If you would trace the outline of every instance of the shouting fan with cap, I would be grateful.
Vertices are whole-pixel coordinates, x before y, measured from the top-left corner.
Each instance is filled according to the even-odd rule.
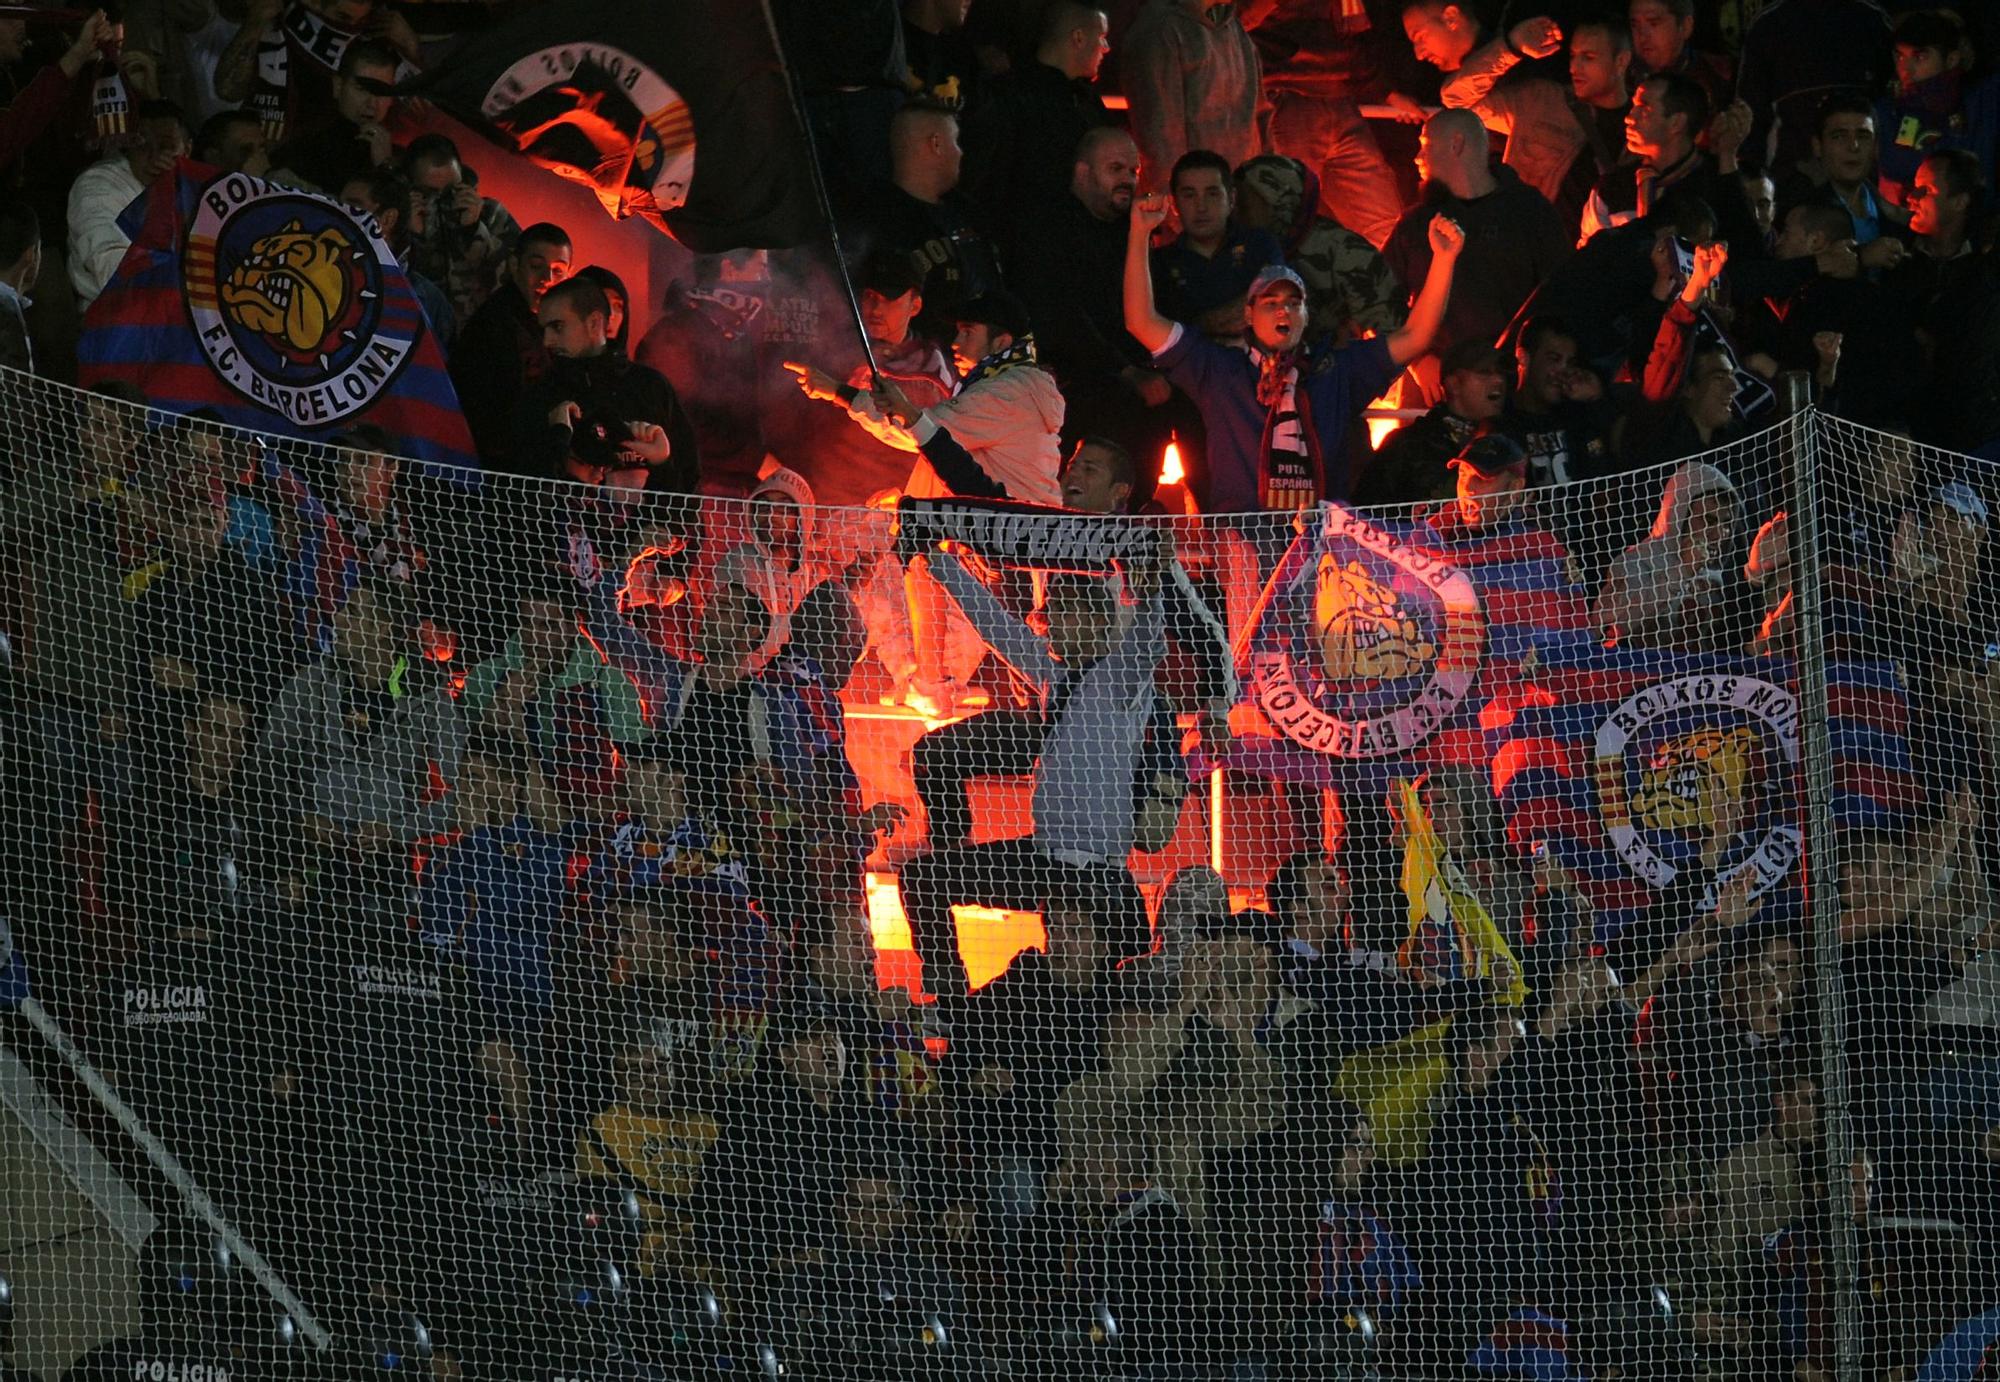
[[[1247,294],[1248,335],[1243,348],[1216,344],[1160,315],[1155,303],[1147,253],[1149,235],[1167,216],[1166,199],[1148,196],[1134,202],[1124,284],[1125,326],[1149,351],[1170,382],[1194,399],[1207,425],[1210,479],[1203,506],[1212,511],[1290,510],[1310,507],[1324,497],[1345,497],[1346,477],[1338,458],[1348,427],[1368,400],[1382,393],[1399,368],[1429,350],[1444,312],[1464,235],[1453,221],[1439,216],[1429,226],[1434,265],[1402,329],[1320,354],[1300,348],[1307,327],[1306,286],[1292,269],[1274,264],[1258,274]]]

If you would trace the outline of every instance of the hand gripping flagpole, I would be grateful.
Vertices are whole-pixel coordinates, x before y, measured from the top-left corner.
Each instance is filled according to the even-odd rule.
[[[859,307],[857,295],[850,276],[802,88],[790,64],[770,0],[759,1],[808,155],[808,165],[818,206],[825,223],[835,265],[874,386],[880,388],[881,376]]]

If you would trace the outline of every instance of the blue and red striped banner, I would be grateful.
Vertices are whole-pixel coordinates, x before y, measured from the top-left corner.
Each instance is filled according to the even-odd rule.
[[[326,197],[183,161],[127,207],[120,224],[133,241],[115,274],[86,313],[78,352],[84,385],[122,379],[137,387],[154,407],[178,413],[210,409],[225,422],[276,435],[323,441],[363,421],[384,429],[395,452],[441,467],[462,484],[477,477],[470,437],[435,338],[400,266],[372,217]]]

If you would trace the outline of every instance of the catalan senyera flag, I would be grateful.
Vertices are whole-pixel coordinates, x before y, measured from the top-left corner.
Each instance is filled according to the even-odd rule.
[[[589,188],[612,217],[642,216],[699,254],[749,247],[787,248],[811,238],[822,227],[812,190],[809,155],[764,12],[758,0],[687,0],[635,5],[626,0],[567,0],[532,7],[470,41],[441,66],[402,89],[433,101],[554,174]]]
[[[85,314],[79,347],[80,377],[85,386],[116,379],[134,384],[155,407],[182,413],[211,408],[223,421],[266,433],[323,441],[364,420],[385,430],[395,453],[443,467],[460,482],[477,475],[471,440],[439,349],[402,269],[372,217],[323,196],[182,160],[129,206],[120,221],[132,242],[113,278]]]
[[[1401,885],[1407,901],[1408,933],[1397,959],[1413,979],[1426,976],[1440,981],[1487,978],[1500,965],[1511,977],[1498,999],[1503,1005],[1521,1006],[1528,991],[1514,952],[1442,842],[1421,799],[1419,783],[1400,779],[1392,786],[1391,803],[1405,840]],[[1335,1090],[1367,1112],[1381,1156],[1393,1163],[1409,1162],[1421,1154],[1429,1135],[1431,1098],[1451,1073],[1446,1044],[1451,1018],[1347,1058],[1336,1080]]]
[[[1440,980],[1487,979],[1499,968],[1512,976],[1496,1000],[1506,1006],[1521,1006],[1528,993],[1514,952],[1437,833],[1420,795],[1420,783],[1400,779],[1395,785],[1393,801],[1405,840],[1401,885],[1407,901],[1409,935],[1399,956],[1403,968],[1415,976]]]

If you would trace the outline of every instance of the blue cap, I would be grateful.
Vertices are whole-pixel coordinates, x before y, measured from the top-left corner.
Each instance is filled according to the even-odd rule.
[[[1307,296],[1307,290],[1304,281],[1295,271],[1281,263],[1266,266],[1260,270],[1250,285],[1246,295],[1246,300],[1253,303],[1279,285],[1288,285],[1296,290],[1302,300]]]

